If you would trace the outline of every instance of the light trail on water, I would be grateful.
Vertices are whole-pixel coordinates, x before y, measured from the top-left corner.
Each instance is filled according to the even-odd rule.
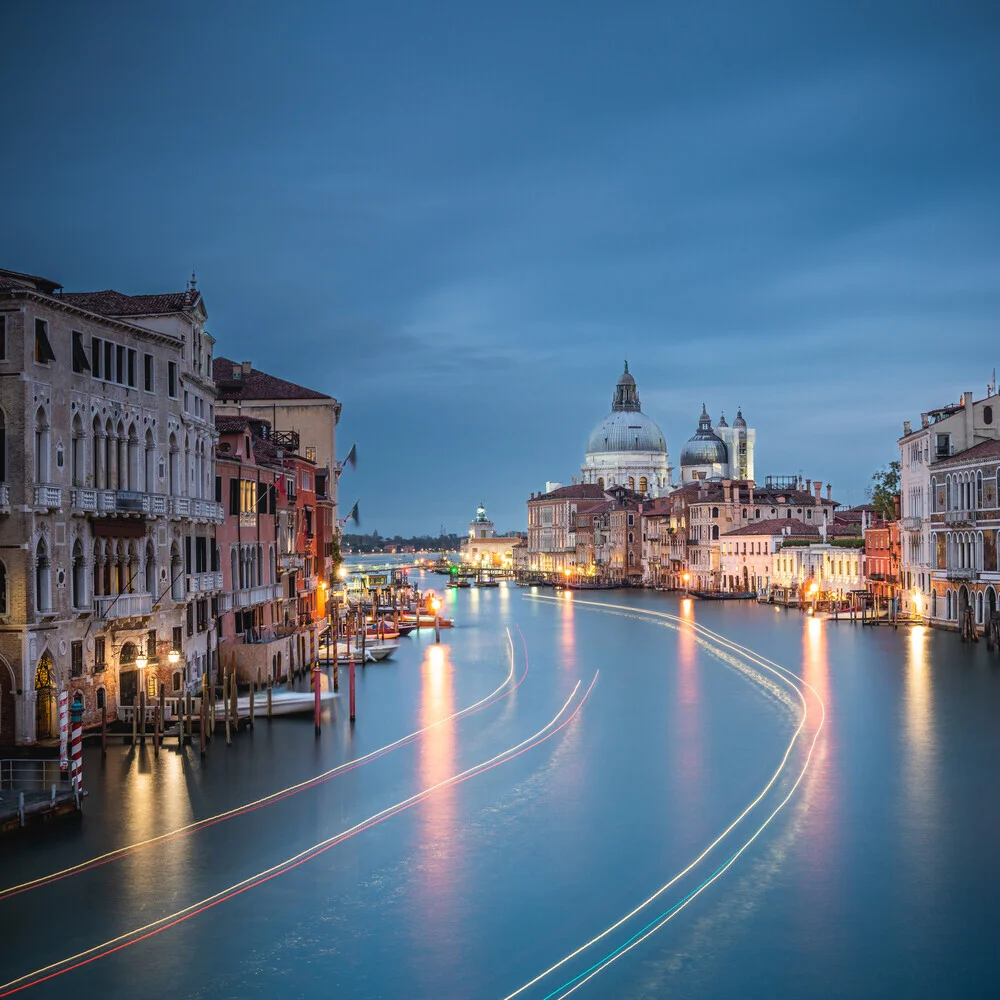
[[[523,635],[518,628],[525,650],[525,670],[512,688],[500,694],[510,683],[515,673],[514,647],[510,631],[506,629],[511,667],[500,685],[479,701],[364,755],[262,797],[145,840],[132,843],[43,876],[0,890],[0,901],[122,859],[148,848],[165,844],[288,798],[362,766],[414,742],[438,726],[461,719],[487,708],[501,699],[510,695],[524,680],[528,672],[527,648]]]
[[[572,722],[588,699],[598,678],[598,670],[574,710],[557,725],[578,693],[582,683],[578,681],[563,705],[552,720],[530,737],[491,758],[433,785],[374,814],[361,822],[229,887],[186,907],[73,955],[16,978],[0,986],[0,998],[5,998],[85,966],[148,939],[294,869],[350,838],[414,806],[440,789],[462,783],[509,762],[551,738]]]
[[[746,817],[762,800],[778,780],[807,721],[808,705],[801,685],[813,693],[820,707],[820,718],[802,768],[788,792],[766,819],[730,857],[697,887],[583,972],[568,980],[545,996],[543,1000],[567,997],[657,931],[727,871],[785,806],[799,786],[808,768],[826,717],[825,704],[814,687],[791,671],[746,647],[687,618],[639,607],[580,600],[574,603],[608,613],[627,612],[654,623],[659,619],[665,626],[680,630],[680,626],[694,630],[710,647],[723,648],[772,673],[795,691],[802,703],[802,715],[777,768],[763,789],[745,808],[692,862],[625,915],[503,999],[512,1000],[614,932],[649,906],[705,859]],[[526,595],[528,600],[557,601],[544,595]]]

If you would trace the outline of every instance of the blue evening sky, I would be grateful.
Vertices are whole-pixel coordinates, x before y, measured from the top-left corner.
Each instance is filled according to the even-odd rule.
[[[343,512],[360,496],[363,529],[387,534],[462,529],[482,499],[501,529],[523,528],[528,493],[578,474],[589,430],[607,411],[626,354],[646,411],[662,426],[673,460],[695,428],[702,401],[731,421],[739,405],[757,433],[757,474],[801,474],[833,483],[836,500],[859,503],[873,469],[893,458],[901,421],[974,390],[981,397],[1000,352],[1000,14],[993,4],[769,2],[635,3],[34,3],[12,0],[3,11],[2,266],[51,276],[71,291],[113,287],[129,294],[179,290],[194,267],[221,353],[341,398],[340,454],[357,439],[360,464],[340,479]]]

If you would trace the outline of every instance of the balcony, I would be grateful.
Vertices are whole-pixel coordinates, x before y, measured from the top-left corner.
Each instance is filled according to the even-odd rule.
[[[901,519],[901,525],[904,530],[915,531],[921,529],[922,519],[918,516],[908,516]]]
[[[950,581],[963,582],[971,582],[979,579],[980,571],[977,569],[965,567],[965,568],[954,567],[945,569],[945,578]]]
[[[168,498],[168,509],[171,516],[211,522],[221,524],[224,518],[222,504],[201,499],[183,496],[172,496]]]
[[[221,590],[223,585],[222,571],[191,574],[186,575],[186,589],[188,594],[203,594]]]
[[[877,582],[883,582],[886,578],[884,573],[878,573],[874,572],[869,574],[868,578],[872,581]]]
[[[70,492],[70,504],[74,513],[95,513],[112,516],[126,515],[153,516],[164,516],[167,511],[167,497],[161,494],[152,494],[128,490],[103,490],[73,487]]]
[[[272,584],[246,588],[240,588],[232,591],[232,606],[236,608],[245,608],[279,599],[281,588],[279,584]]]
[[[110,620],[139,617],[152,614],[153,594],[135,593],[117,595],[95,596],[94,601],[94,613],[96,617],[106,620]]]
[[[62,487],[57,485],[45,484],[36,484],[34,487],[34,505],[36,508],[59,509],[62,505]]]
[[[971,525],[976,523],[976,511],[950,510],[945,513],[945,522],[949,524],[962,525]]]
[[[278,556],[278,564],[280,569],[285,572],[296,571],[301,571],[304,567],[304,556],[297,553],[285,553]]]

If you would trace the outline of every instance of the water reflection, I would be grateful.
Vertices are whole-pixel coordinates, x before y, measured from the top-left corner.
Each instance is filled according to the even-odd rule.
[[[905,793],[909,801],[909,820],[906,841],[917,855],[912,861],[922,866],[934,860],[924,848],[929,831],[935,820],[937,796],[936,769],[937,741],[933,715],[934,711],[932,677],[928,653],[928,630],[923,626],[911,626],[908,642],[908,653],[903,676],[903,716],[901,728],[901,747]]]
[[[449,961],[448,942],[459,937],[451,932],[455,920],[454,903],[457,898],[455,854],[456,850],[456,786],[449,786],[436,791],[418,807],[418,852],[414,868],[417,902],[414,935],[424,943],[437,942],[433,947],[442,951],[431,961],[430,966]],[[435,644],[427,647],[421,666],[421,685],[419,725],[424,728],[455,712],[454,672],[449,646]],[[429,788],[459,772],[455,723],[450,720],[427,731],[418,743],[418,788]],[[429,937],[423,932],[428,924],[442,928],[442,933]]]
[[[674,701],[674,727],[681,739],[678,755],[678,784],[683,803],[677,813],[694,818],[701,815],[700,802],[704,795],[704,729],[701,708],[701,694],[698,670],[696,633],[693,628],[694,612],[692,599],[683,599],[680,606],[681,617],[686,620],[677,631],[677,667],[676,676],[677,692]]]
[[[568,669],[576,667],[576,625],[574,615],[575,610],[571,591],[565,591],[565,598],[558,607],[560,627],[559,632],[559,649],[563,666]]]

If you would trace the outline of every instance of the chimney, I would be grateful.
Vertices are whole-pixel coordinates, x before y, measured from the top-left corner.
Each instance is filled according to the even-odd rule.
[[[240,378],[242,369],[240,365],[233,363],[233,376],[234,380],[238,380]]]
[[[752,505],[754,504],[754,486],[752,482],[750,482],[748,488],[749,500],[749,504]]]
[[[805,483],[805,490],[806,492],[810,492],[812,487],[811,486],[811,479],[806,478]]]
[[[242,370],[242,376],[247,377],[251,375],[252,369],[252,363],[249,361],[243,361],[241,366]]]
[[[921,428],[924,429],[928,427],[930,423],[928,413],[921,413]]]
[[[827,500],[832,502],[832,485],[827,483]]]
[[[966,439],[964,445],[965,448],[973,447],[974,442],[974,408],[973,404],[974,396],[973,392],[969,391],[963,394],[963,402]]]
[[[821,498],[822,488],[823,484],[822,481],[816,481],[814,484],[815,501],[817,505],[821,502]]]
[[[909,436],[911,433],[911,425],[910,421],[903,421],[903,436]]]

